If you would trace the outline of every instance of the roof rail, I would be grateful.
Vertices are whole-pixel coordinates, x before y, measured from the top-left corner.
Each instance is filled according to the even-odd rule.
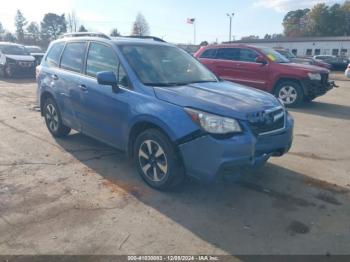
[[[149,39],[160,42],[167,42],[162,39],[157,37],[151,36],[125,36],[128,38],[132,38],[145,39]]]
[[[98,37],[108,39],[110,40],[111,38],[105,34],[96,32],[73,32],[71,33],[67,33],[63,35],[62,34],[62,38],[73,37]]]

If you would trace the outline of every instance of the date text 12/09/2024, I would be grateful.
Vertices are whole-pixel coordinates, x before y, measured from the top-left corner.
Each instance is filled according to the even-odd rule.
[[[215,256],[199,255],[201,256],[177,256],[171,255],[173,256],[128,256],[128,261],[219,261],[219,257]]]

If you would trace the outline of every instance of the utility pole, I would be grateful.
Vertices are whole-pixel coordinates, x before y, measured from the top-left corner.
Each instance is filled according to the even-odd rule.
[[[234,16],[234,12],[230,13],[232,14],[227,13],[227,17],[228,16],[230,21],[229,28],[229,42],[231,42],[232,38],[232,20]]]

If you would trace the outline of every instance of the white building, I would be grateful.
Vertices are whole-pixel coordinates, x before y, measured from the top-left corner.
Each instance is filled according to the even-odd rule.
[[[333,55],[350,56],[350,37],[305,37],[301,38],[292,38],[270,39],[258,39],[234,41],[233,43],[257,45],[260,46],[264,46],[274,48],[281,48],[289,50],[296,55],[301,56],[328,55]]]

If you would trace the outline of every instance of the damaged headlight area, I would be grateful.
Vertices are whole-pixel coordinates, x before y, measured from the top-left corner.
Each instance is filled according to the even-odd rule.
[[[319,81],[322,79],[321,74],[317,73],[308,73],[308,76],[310,80]]]
[[[6,63],[9,64],[15,64],[18,62],[14,59],[6,57]]]
[[[189,115],[193,121],[199,125],[203,130],[211,134],[218,135],[224,135],[228,134],[241,133],[242,129],[240,125],[237,120],[230,118],[220,116],[201,111],[190,108],[185,108],[185,110]]]

